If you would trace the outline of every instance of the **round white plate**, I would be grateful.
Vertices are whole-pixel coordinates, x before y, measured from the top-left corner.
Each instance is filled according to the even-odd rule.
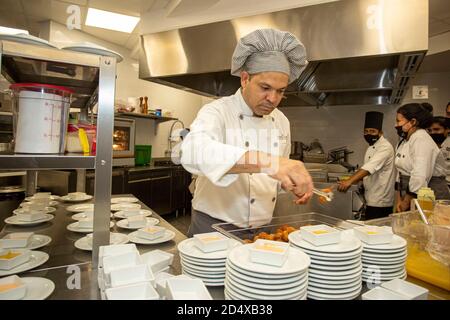
[[[110,233],[110,244],[114,245],[121,244],[125,244],[129,242],[128,236],[123,234],[117,233]],[[85,237],[81,238],[74,243],[75,247],[81,250],[88,251],[92,251],[92,245],[89,244],[87,240],[87,239],[86,235]]]
[[[32,226],[37,225],[42,223],[47,222],[55,218],[54,217],[54,216],[50,214],[45,214],[45,218],[31,222],[21,221],[18,219],[17,215],[14,215],[5,219],[5,223],[12,225],[25,226]]]
[[[226,269],[225,264],[219,267],[208,267],[200,266],[193,264],[190,263],[182,258],[181,259],[180,261],[182,265],[183,266],[196,271],[199,272],[211,273],[212,274],[225,273]]]
[[[50,296],[53,292],[55,288],[55,284],[50,280],[45,278],[37,277],[21,277],[21,281],[26,284],[26,294],[22,300],[43,300]]]
[[[382,276],[380,277],[389,277],[402,275],[405,271],[405,268],[403,267],[393,271],[391,270],[389,270],[385,272],[383,272],[379,270],[371,270],[363,271],[362,276],[367,278],[369,276],[378,274]]]
[[[49,255],[47,253],[39,251],[31,251],[31,256],[29,261],[9,270],[0,270],[0,277],[11,275],[27,271],[37,267],[43,264],[49,259]],[[14,249],[14,251],[23,251],[23,249]]]
[[[247,244],[245,245],[239,246],[233,249],[229,253],[228,258],[231,263],[242,269],[255,273],[268,275],[268,277],[293,275],[296,274],[301,273],[308,269],[310,262],[309,256],[297,249],[292,247],[290,248],[287,260],[281,267],[258,264],[250,261],[250,249],[255,244]]]
[[[205,260],[212,259],[226,259],[230,250],[237,246],[241,246],[241,243],[233,239],[228,239],[228,250],[224,250],[207,253],[205,253],[199,249],[195,246],[193,238],[189,238],[179,243],[177,247],[179,252],[184,255],[194,258]]]
[[[315,259],[325,261],[347,261],[349,260],[356,259],[361,256],[362,248],[356,250],[352,252],[346,253],[334,254],[336,253],[324,253],[312,251],[295,245],[292,246],[298,249],[299,249],[307,254],[313,259]]]
[[[357,266],[353,269],[341,271],[331,271],[321,270],[309,269],[309,274],[318,277],[324,276],[333,277],[339,277],[355,275],[356,276],[357,274],[362,272],[362,264],[358,265],[360,266]]]
[[[88,218],[89,219],[93,219],[94,216],[93,211],[86,211],[84,212],[78,213],[71,216],[72,219],[75,220],[79,221],[80,219],[84,219]],[[110,218],[114,217],[113,216],[112,212],[110,215]]]
[[[58,202],[56,201],[50,201],[48,205],[51,207],[57,206],[58,204]],[[25,203],[30,203],[28,202],[22,202],[19,206],[19,207],[23,207]]]
[[[33,234],[31,238],[31,240],[28,246],[24,247],[20,247],[10,248],[13,249],[23,249],[32,250],[40,248],[45,246],[51,242],[51,237],[45,235]]]
[[[92,43],[86,42],[82,43],[80,43],[71,45],[69,46],[63,47],[60,49],[80,52],[93,54],[98,55],[114,57],[117,59],[117,63],[121,62],[123,60],[123,56],[120,54],[116,52],[111,50]]]
[[[306,291],[306,286],[305,286],[293,294],[283,295],[274,295],[260,294],[256,294],[249,292],[237,287],[235,284],[230,282],[228,278],[225,281],[225,286],[227,290],[231,290],[237,294],[251,299],[264,300],[284,300],[297,298],[304,295],[304,291]]]
[[[31,201],[38,200],[41,198],[35,198],[32,196],[28,197],[27,198],[26,196],[25,201]],[[59,200],[60,198],[60,196],[55,195],[51,195],[50,198],[50,200]]]
[[[81,197],[77,197],[76,199],[71,197],[67,195],[65,196],[63,196],[59,199],[66,202],[70,202],[74,203],[87,201],[92,199],[94,197],[90,195],[84,195]]]
[[[56,211],[56,208],[52,207],[46,207],[44,211],[43,209],[42,212],[46,214],[51,213]],[[13,210],[13,213],[16,214],[21,214],[28,213],[28,211],[26,211],[26,210],[22,208],[20,208]]]
[[[372,245],[371,245],[364,243],[363,246],[364,246],[364,250],[379,251],[383,251],[388,250],[392,251],[393,250],[398,250],[406,248],[407,244],[407,241],[403,238],[399,236],[394,234],[391,242],[386,244]]]
[[[294,297],[299,295],[307,289],[308,283],[307,281],[299,284],[295,287],[287,289],[275,290],[263,290],[243,285],[239,281],[235,281],[235,280],[231,278],[227,278],[226,280],[229,284],[238,289],[248,293],[253,294],[267,296],[273,296],[276,300],[278,296],[294,296]]]
[[[335,244],[320,246],[316,246],[306,241],[301,238],[300,230],[290,233],[288,237],[290,242],[297,246],[310,251],[313,253],[322,253],[339,255],[340,254],[350,253],[360,249],[362,245],[361,241],[352,234],[341,232],[341,240],[339,243]]]
[[[67,230],[74,232],[81,233],[91,233],[93,232],[93,228],[82,228],[78,227],[79,222],[76,222],[72,223],[67,226]],[[111,229],[114,225],[114,222],[111,221],[110,223],[110,227]]]
[[[389,276],[379,276],[371,275],[363,276],[362,278],[363,282],[374,283],[376,283],[388,281],[395,279],[404,279],[407,277],[407,273],[405,270],[403,273],[399,273],[395,275]]]
[[[87,211],[93,211],[94,209],[94,204],[90,203],[92,204],[80,204],[72,205],[67,207],[66,210],[70,212],[79,213]]]
[[[406,260],[406,256],[402,257],[404,258],[400,258],[389,260],[377,260],[367,259],[363,258],[362,261],[364,264],[368,264],[387,265],[391,265],[395,264],[404,263]]]
[[[232,300],[257,300],[259,299],[254,299],[247,297],[241,295],[233,291],[233,289],[229,287],[225,286],[225,288],[224,293],[226,298],[227,294],[231,301]],[[306,293],[302,296],[297,297],[293,299],[288,299],[291,300],[306,300],[307,294],[307,292],[304,292]],[[266,299],[269,300],[271,299]]]
[[[153,226],[159,224],[160,221],[158,219],[150,217],[151,218],[146,218],[146,226],[144,227],[129,227],[128,224],[128,220],[126,219],[120,220],[116,222],[116,225],[121,228],[125,229],[134,230],[141,229],[146,227]]]
[[[362,289],[362,285],[354,291],[349,293],[341,294],[325,294],[308,291],[308,298],[316,300],[352,300],[356,298],[360,295]]]
[[[361,275],[358,275],[358,276],[349,280],[334,281],[319,279],[314,278],[310,277],[308,278],[309,284],[310,284],[316,287],[320,287],[332,289],[333,288],[344,288],[352,286],[355,283],[359,281],[361,284],[362,280],[362,279]]]
[[[325,288],[321,286],[316,287],[314,283],[309,282],[308,287],[308,292],[315,294],[339,295],[352,293],[362,286],[362,279],[358,279],[355,281],[349,286],[344,287],[344,286],[332,288]]]
[[[157,244],[165,242],[172,240],[175,236],[175,232],[171,230],[165,229],[165,234],[161,237],[154,239],[155,240],[144,239],[137,236],[138,231],[133,232],[128,235],[129,239],[129,241],[138,244],[145,244],[149,245],[153,244]]]
[[[58,48],[45,40],[25,33],[13,34],[0,33],[0,40],[4,40],[9,41],[22,43],[27,44],[35,45],[52,48]]]
[[[365,258],[377,260],[379,259],[382,260],[393,259],[405,256],[407,253],[407,251],[406,250],[393,254],[375,254],[367,253],[363,251],[362,256],[362,258]]]
[[[113,214],[115,218],[124,219],[128,218],[125,214],[126,211],[119,211]],[[139,215],[146,217],[148,217],[152,215],[152,211],[144,209],[140,209]]]
[[[137,210],[141,209],[141,204],[135,203],[120,203],[116,204],[112,204],[111,207],[111,211],[120,211],[133,210]]]
[[[139,202],[139,199],[138,199],[134,197],[119,197],[115,198],[111,198],[111,202],[112,204],[125,203],[134,203]]]
[[[283,284],[297,282],[301,281],[308,277],[308,272],[304,272],[300,274],[290,275],[286,277],[273,277],[263,274],[256,274],[256,273],[241,269],[237,267],[228,261],[227,260],[226,268],[238,273],[240,277],[248,281],[252,281],[257,283],[268,284]]]
[[[361,261],[358,261],[352,265],[340,266],[333,266],[332,264],[326,265],[321,265],[311,264],[310,266],[310,270],[324,271],[331,272],[343,272],[349,270],[353,270],[358,267],[361,266]]]
[[[220,281],[225,279],[225,273],[216,274],[199,272],[191,269],[183,265],[182,264],[182,269],[191,274],[204,279]]]
[[[219,260],[204,260],[191,258],[191,257],[180,254],[180,259],[190,264],[199,266],[208,267],[212,267],[210,268],[217,267],[221,267],[225,266],[226,260],[227,259]]]
[[[383,272],[387,272],[389,270],[397,270],[405,267],[405,263],[399,263],[401,264],[389,265],[383,265],[367,264],[363,264],[363,271],[367,269],[369,269],[373,270],[377,268]]]
[[[331,261],[333,260],[321,260],[308,254],[310,256],[311,260],[311,265],[328,266],[345,266],[352,265],[362,260],[360,256],[358,256],[355,258],[347,260]]]

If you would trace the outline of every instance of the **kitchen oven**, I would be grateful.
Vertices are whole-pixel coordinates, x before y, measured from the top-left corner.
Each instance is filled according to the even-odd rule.
[[[124,118],[118,118],[116,117],[114,121],[113,138],[113,166],[134,166],[135,160],[135,120]]]

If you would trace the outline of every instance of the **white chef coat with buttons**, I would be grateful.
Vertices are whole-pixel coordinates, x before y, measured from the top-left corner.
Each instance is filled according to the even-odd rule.
[[[445,141],[442,144],[440,149],[445,161],[446,167],[445,166],[446,172],[446,180],[449,185],[450,183],[450,137],[447,137]]]
[[[269,115],[261,117],[255,116],[244,100],[239,89],[234,95],[216,100],[203,107],[190,127],[191,131],[186,137],[181,146],[182,155],[181,162],[185,169],[198,176],[196,182],[192,205],[195,210],[205,213],[214,218],[229,222],[236,222],[259,221],[264,224],[272,216],[280,186],[278,181],[263,173],[251,174],[231,174],[227,173],[247,151],[256,150],[281,156],[288,157],[290,153],[290,125],[288,119],[277,108]],[[255,225],[260,223],[251,223]]]
[[[428,133],[423,129],[419,129],[411,135],[409,139],[404,141],[397,147],[395,161],[395,165],[398,172],[406,176],[410,176],[409,187],[410,192],[417,193],[421,187],[427,187],[432,176],[438,177],[442,177],[446,175],[445,164],[445,160],[443,155],[436,144]],[[399,176],[397,176],[397,182],[399,182]]]
[[[360,168],[367,171],[371,174],[363,179],[365,191],[365,198],[368,206],[379,207],[389,207],[393,206],[394,200],[395,175],[394,160],[394,149],[388,140],[381,136],[376,143],[368,148],[365,154],[364,165]]]

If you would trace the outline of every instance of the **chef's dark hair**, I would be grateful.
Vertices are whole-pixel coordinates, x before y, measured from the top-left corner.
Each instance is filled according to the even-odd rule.
[[[441,116],[435,116],[432,121],[430,125],[437,124],[441,126],[446,129],[448,129],[448,122],[447,120],[448,118]]]
[[[417,127],[424,129],[428,128],[431,124],[433,120],[433,116],[429,110],[421,104],[417,103],[411,103],[401,106],[396,112],[401,114],[408,120],[416,119],[417,123]]]

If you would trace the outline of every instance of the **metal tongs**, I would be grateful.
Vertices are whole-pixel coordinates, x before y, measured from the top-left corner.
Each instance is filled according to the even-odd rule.
[[[324,198],[327,202],[331,202],[332,201],[334,197],[334,193],[332,192],[326,192],[319,190],[315,188],[313,188],[313,193],[319,196]]]

